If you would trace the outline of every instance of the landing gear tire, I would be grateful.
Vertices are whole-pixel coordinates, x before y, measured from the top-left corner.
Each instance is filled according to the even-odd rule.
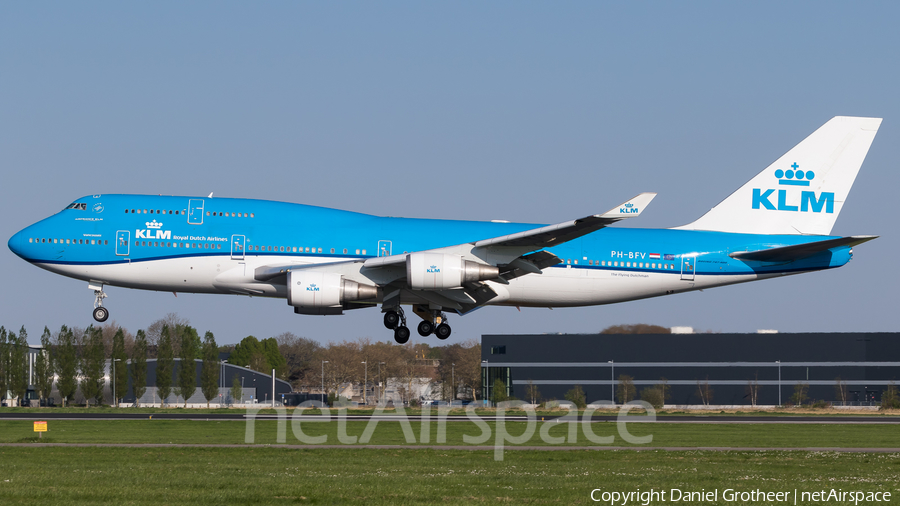
[[[399,344],[405,344],[409,340],[410,334],[408,327],[404,326],[399,326],[394,329],[394,337],[395,341]]]
[[[109,316],[109,312],[106,308],[102,307],[98,307],[93,310],[93,318],[98,322],[105,322]]]
[[[417,330],[420,336],[425,337],[431,335],[434,331],[434,326],[431,322],[422,320],[418,325]]]
[[[389,311],[384,314],[384,326],[388,329],[396,329],[400,321],[400,316],[397,312],[393,311]]]
[[[434,332],[437,338],[441,340],[444,340],[450,337],[451,333],[451,328],[448,324],[444,323],[438,325]]]

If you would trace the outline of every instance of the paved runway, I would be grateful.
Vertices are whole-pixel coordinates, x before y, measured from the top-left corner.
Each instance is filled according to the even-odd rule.
[[[852,416],[781,416],[683,415],[657,416],[654,423],[730,424],[843,424],[847,425],[866,424],[900,424],[900,416],[872,416],[868,415]],[[158,420],[222,420],[243,421],[247,419],[247,414],[243,411],[225,414],[183,413],[109,413],[91,413],[87,409],[85,413],[55,413],[51,411],[44,413],[26,412],[20,413],[10,412],[0,413],[0,420],[145,420],[151,418]],[[595,415],[589,418],[579,417],[580,421],[602,423],[616,422],[618,418],[614,415]],[[630,414],[627,418],[628,423],[646,423],[652,420],[642,420],[643,416]],[[468,417],[464,415],[447,416],[447,422],[469,421]],[[374,417],[368,415],[347,415],[346,420],[369,420]],[[382,415],[375,418],[379,421],[398,420],[398,415]],[[526,421],[529,417],[518,415],[504,417],[508,421]],[[562,416],[536,416],[538,421],[551,422]],[[277,419],[277,415],[260,415],[255,418],[260,420]],[[497,420],[495,416],[479,415],[480,420],[490,421]],[[424,417],[407,415],[409,421],[419,421]],[[429,420],[437,422],[438,416],[433,412]],[[337,410],[331,410],[332,419],[337,419]]]
[[[263,447],[285,449],[330,449],[365,449],[398,450],[424,449],[441,450],[494,451],[494,446],[438,445],[297,445],[277,444],[273,445],[251,444],[153,444],[95,443],[0,443],[0,447],[88,447],[111,448],[257,448]],[[684,447],[638,446],[619,447],[613,446],[516,446],[507,444],[503,446],[504,451],[631,451],[714,451],[718,452],[731,451],[759,452],[782,451],[832,452],[847,453],[900,453],[900,448],[855,448],[821,447],[778,448],[770,447]]]

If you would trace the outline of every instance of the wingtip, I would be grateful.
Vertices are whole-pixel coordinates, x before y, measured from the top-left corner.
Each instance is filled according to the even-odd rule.
[[[650,202],[656,197],[657,193],[653,192],[644,192],[617,206],[603,214],[597,216],[604,218],[626,218],[639,216]]]

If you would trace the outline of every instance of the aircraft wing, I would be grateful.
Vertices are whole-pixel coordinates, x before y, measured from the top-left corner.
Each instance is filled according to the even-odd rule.
[[[476,248],[482,248],[502,246],[521,248],[524,253],[558,245],[586,235],[623,219],[637,217],[657,194],[653,193],[642,193],[604,213],[512,234],[476,241],[470,244]],[[396,255],[367,259],[364,267],[371,268],[401,264],[406,263],[406,254]]]
[[[417,254],[445,252],[464,255],[477,263],[490,264],[499,268],[497,277],[483,280],[506,284],[512,279],[529,274],[540,274],[543,269],[562,262],[557,256],[542,249],[567,242],[598,230],[623,219],[637,217],[656,195],[656,193],[643,193],[604,213],[508,235],[433,250],[413,252]],[[304,270],[340,273],[351,278],[377,285],[382,289],[386,300],[404,295],[405,301],[412,297],[456,311],[462,314],[478,308],[498,295],[487,283],[479,281],[469,282],[456,288],[427,290],[409,288],[406,283],[408,254],[400,254],[363,260],[359,259],[323,264],[277,265],[267,265],[255,268],[254,279],[261,282],[270,281],[294,271]],[[364,281],[356,276],[365,276]],[[486,260],[493,254],[493,260]]]
[[[593,215],[578,219],[499,237],[477,241],[473,244],[477,247],[496,246],[532,247],[533,250],[557,245],[580,237],[605,227],[620,220],[639,216],[643,210],[657,194],[653,193],[642,193],[628,201],[602,214]]]
[[[755,251],[732,252],[729,256],[739,260],[744,260],[770,262],[784,262],[798,260],[832,248],[843,246],[854,246],[876,238],[879,236],[851,236],[845,237],[789,246],[764,249]]]

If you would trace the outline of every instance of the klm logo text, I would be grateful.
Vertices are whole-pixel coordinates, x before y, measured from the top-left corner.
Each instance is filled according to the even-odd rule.
[[[156,230],[136,229],[135,234],[136,238],[150,239],[171,240],[171,231]]]
[[[760,189],[753,189],[752,202],[752,209],[759,209],[764,208],[768,210],[810,212],[819,213],[823,211],[826,213],[834,213],[834,192],[823,192],[817,197],[814,191],[802,191],[800,194],[800,200],[798,205],[795,201],[789,204],[787,190],[783,189],[777,190],[777,203],[774,205],[771,199],[776,190],[772,189],[768,189],[764,191]]]

